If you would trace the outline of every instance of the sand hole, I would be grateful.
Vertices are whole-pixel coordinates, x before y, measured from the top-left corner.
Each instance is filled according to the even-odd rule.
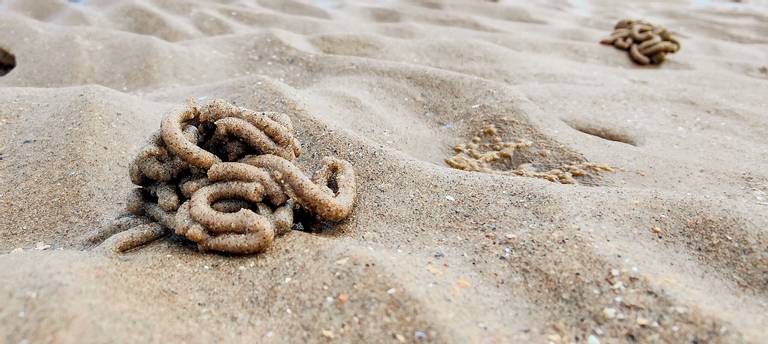
[[[602,139],[627,144],[634,146],[638,146],[637,140],[619,130],[605,127],[593,124],[588,124],[569,121],[565,121],[569,126],[578,131],[589,135],[598,137]]]
[[[400,13],[394,10],[384,8],[372,7],[368,9],[368,13],[372,20],[376,22],[385,23],[393,23],[401,21],[401,17]]]
[[[16,65],[16,61],[15,56],[6,50],[0,47],[0,76],[3,76],[9,73]]]

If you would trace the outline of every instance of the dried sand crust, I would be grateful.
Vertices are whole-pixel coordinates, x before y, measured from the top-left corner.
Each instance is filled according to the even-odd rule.
[[[666,54],[675,53],[680,50],[680,43],[666,28],[654,25],[645,21],[624,19],[620,21],[615,25],[614,30],[610,37],[601,40],[601,44],[611,45],[621,50],[627,50],[631,59],[635,62],[641,65],[656,64],[662,64],[666,59]]]
[[[356,190],[354,169],[347,161],[329,157],[324,159],[322,168],[310,179],[292,162],[301,152],[300,142],[294,137],[291,119],[283,113],[255,112],[234,106],[218,99],[201,106],[190,104],[184,111],[171,112],[163,119],[160,132],[151,136],[146,146],[141,149],[129,168],[131,181],[140,187],[130,191],[126,208],[131,216],[118,219],[115,223],[93,234],[89,240],[94,243],[106,238],[105,232],[116,235],[107,240],[107,249],[120,252],[139,246],[165,234],[164,228],[172,229],[175,234],[195,242],[200,250],[244,254],[260,252],[271,244],[276,235],[285,234],[293,225],[294,205],[302,207],[322,220],[337,222],[348,217],[354,203]],[[142,217],[150,218],[155,223],[147,223]]]

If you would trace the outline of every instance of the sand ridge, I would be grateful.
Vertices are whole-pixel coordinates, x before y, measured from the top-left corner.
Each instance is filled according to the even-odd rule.
[[[0,47],[15,56],[15,67],[0,79],[0,282],[0,341],[13,342],[344,342],[587,342],[591,337],[602,342],[761,342],[768,320],[767,274],[768,124],[764,114],[767,85],[764,4],[703,4],[588,1],[586,7],[558,1],[513,2],[443,1],[358,2],[138,0],[40,1],[0,0]],[[114,258],[83,248],[83,235],[109,222],[125,205],[122,197],[130,188],[128,164],[167,111],[189,98],[222,99],[241,107],[289,113],[303,150],[296,163],[308,172],[318,169],[322,156],[338,156],[355,166],[359,197],[351,216],[333,229],[307,221],[305,231],[292,231],[260,255],[240,257],[198,253],[189,243],[169,237]],[[509,138],[527,140],[553,153],[552,162],[594,162],[622,168],[585,184],[561,185],[533,178],[455,170],[443,163],[456,145],[468,141],[490,122]],[[618,19],[643,18],[679,33],[686,47],[659,67],[637,67],[621,52],[598,44]]]

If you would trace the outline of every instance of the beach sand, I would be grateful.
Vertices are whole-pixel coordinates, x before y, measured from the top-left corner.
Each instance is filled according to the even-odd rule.
[[[0,47],[7,53],[0,64],[0,115],[0,343],[318,342],[553,343],[579,342],[765,343],[768,315],[768,2],[669,1],[656,3],[604,1],[454,1],[107,0],[0,0]],[[305,152],[296,161],[306,171],[315,171],[322,156],[333,155],[351,161],[357,174],[357,202],[349,219],[335,226],[288,233],[259,255],[231,256],[198,252],[191,243],[169,236],[124,254],[108,255],[83,246],[83,236],[121,214],[130,184],[127,167],[147,137],[158,128],[163,112],[184,103],[189,96],[200,100],[220,98],[246,108],[289,113]],[[610,166],[618,170],[591,174],[568,186],[536,178],[452,169],[445,162],[457,144],[466,142],[487,125],[495,125],[504,141],[528,140],[532,150],[519,161],[549,168],[590,162]],[[660,67],[638,67],[622,51],[598,43],[619,19],[642,18],[677,32],[683,48]]]

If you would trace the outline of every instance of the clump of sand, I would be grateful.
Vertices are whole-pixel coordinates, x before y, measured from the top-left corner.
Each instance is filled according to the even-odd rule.
[[[675,53],[679,51],[681,46],[679,41],[665,27],[654,25],[648,22],[640,20],[621,20],[614,27],[614,31],[610,37],[601,40],[601,44],[612,45],[618,49],[627,51],[631,59],[638,64],[642,65],[655,64],[660,64],[664,62],[667,54]]]
[[[299,141],[293,136],[293,124],[287,115],[274,112],[256,112],[228,104],[219,99],[202,106],[191,104],[185,109],[167,114],[158,133],[154,134],[130,165],[131,182],[140,187],[130,191],[127,204],[128,215],[90,237],[91,243],[113,234],[106,246],[120,252],[142,245],[164,234],[164,227],[173,230],[175,234],[195,242],[200,250],[244,254],[262,251],[271,244],[275,236],[286,233],[293,225],[294,203],[317,216],[321,220],[340,221],[348,216],[354,203],[356,190],[354,169],[348,162],[340,159],[326,158],[322,167],[311,180],[292,162],[301,152]],[[155,223],[147,223],[142,217],[150,218]]]
[[[602,172],[614,172],[618,170],[606,164],[597,164],[589,162],[582,162],[571,164],[563,164],[555,168],[547,169],[542,165],[535,162],[515,163],[515,152],[528,149],[534,146],[534,142],[522,140],[510,141],[504,141],[498,134],[498,130],[493,123],[482,128],[469,142],[454,146],[455,155],[444,161],[453,168],[468,171],[512,175],[536,178],[564,184],[577,184],[577,178],[598,174]]]

